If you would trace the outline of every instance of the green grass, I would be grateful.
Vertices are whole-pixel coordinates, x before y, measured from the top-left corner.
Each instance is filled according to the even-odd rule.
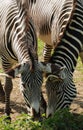
[[[83,65],[80,58],[78,58],[78,61],[77,65],[76,70],[81,72],[82,75],[83,73]]]
[[[57,111],[54,115],[54,116],[47,119],[44,119],[43,122],[34,121],[34,123],[31,119],[30,116],[29,116],[26,114],[22,114],[18,117],[17,117],[16,121],[13,121],[10,125],[9,123],[7,124],[3,121],[4,117],[2,118],[0,118],[0,130],[83,130],[83,115],[75,115],[71,113],[70,113],[68,109],[64,109],[64,110]]]
[[[38,40],[38,53],[39,57],[42,56],[43,52],[43,48],[44,44],[39,38]]]

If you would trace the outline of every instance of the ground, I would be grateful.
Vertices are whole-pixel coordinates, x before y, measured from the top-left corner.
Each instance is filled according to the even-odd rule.
[[[15,120],[17,116],[18,116],[23,112],[27,113],[27,111],[24,100],[23,99],[20,89],[19,80],[18,78],[17,78],[13,80],[13,86],[14,84],[13,90],[11,94],[11,109],[12,107],[11,112],[12,121],[13,120]],[[79,113],[77,114],[83,113],[83,78],[81,77],[83,77],[82,73],[83,75],[83,70],[81,67],[82,72],[77,69],[75,70],[74,75],[74,80],[76,85],[77,91],[77,96],[74,100],[71,105],[71,111],[75,113]],[[4,115],[4,104],[2,103],[0,103],[0,116]],[[1,76],[0,78],[2,82],[2,84],[3,82],[4,84],[3,79]],[[44,94],[45,96],[45,89],[43,89]]]

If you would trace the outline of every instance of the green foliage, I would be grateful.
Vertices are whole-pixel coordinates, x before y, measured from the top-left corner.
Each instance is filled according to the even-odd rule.
[[[82,72],[83,75],[83,68],[82,70],[83,65],[79,56],[78,60],[77,69],[76,67],[77,70]]]
[[[54,116],[47,119],[45,119],[41,122],[37,121],[32,121],[30,116],[26,114],[22,114],[18,117],[17,118],[15,122],[14,120],[11,124],[7,123],[6,123],[2,120],[6,117],[0,118],[0,130],[83,130],[83,114],[79,115],[76,115],[68,111],[70,110],[66,109],[62,109],[64,110],[60,110],[55,113]]]
[[[83,115],[75,115],[71,113],[70,113],[68,109],[64,109],[64,110],[57,111],[54,115],[54,116],[48,119],[43,123],[42,127],[43,129],[41,130],[82,130],[83,126]]]
[[[4,121],[5,117],[5,116],[0,118],[0,130],[39,130],[40,126],[40,122],[36,121],[32,122],[34,121],[32,121],[30,116],[26,114],[21,114],[20,116],[16,118],[16,120],[10,123],[6,121],[7,122]]]
[[[43,53],[43,48],[44,44],[39,38],[38,41],[38,54],[40,57]]]

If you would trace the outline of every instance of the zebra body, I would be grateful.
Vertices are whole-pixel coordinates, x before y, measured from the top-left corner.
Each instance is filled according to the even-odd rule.
[[[38,63],[37,48],[37,40],[34,27],[33,24],[32,19],[28,16],[26,20],[26,11],[21,2],[19,1],[18,0],[18,4],[16,0],[1,0],[0,3],[0,33],[1,31],[0,38],[0,54],[2,61],[2,65],[4,70],[6,74],[5,84],[4,88],[5,94],[5,104],[6,102],[5,108],[5,112],[8,117],[10,114],[10,95],[13,86],[11,77],[13,77],[13,78],[18,74],[20,73],[21,75],[21,87],[23,95],[27,105],[28,106],[32,107],[33,111],[34,111],[37,113],[39,112],[41,92],[41,86],[43,81],[42,77],[42,73]]]
[[[32,0],[34,1],[28,0],[30,1],[26,0],[21,0],[24,1],[27,3],[29,10],[29,12],[34,22],[35,27],[38,37],[45,43],[44,46],[44,54],[43,52],[44,57],[44,61],[47,62],[48,62],[49,59],[51,55],[52,48],[55,48],[60,40],[62,36],[66,26],[67,26],[67,24],[71,16],[73,8],[73,2],[74,4],[73,0],[62,0],[64,1],[58,0]]]
[[[65,29],[72,14],[72,11],[74,7],[74,0],[62,0],[64,1],[58,0],[32,0],[34,1],[30,0],[29,1],[27,0],[21,0],[26,3],[27,6],[28,4],[29,12],[30,14],[34,22],[34,23],[38,37],[45,43],[44,46],[43,55],[45,63],[46,62],[48,62],[51,56],[52,48],[53,50],[54,46],[58,46],[57,45],[61,39],[63,35]],[[83,62],[83,52],[81,52],[80,56]],[[82,4],[83,4],[82,0],[81,0]]]
[[[71,13],[73,9],[73,0],[69,0],[67,1],[63,0],[63,2],[61,2],[61,0],[58,1],[54,0],[42,0],[40,1],[36,0],[34,4],[33,2],[31,6],[29,6],[30,13],[33,19],[37,33],[39,36],[39,38],[49,45],[54,46],[54,44],[57,44],[59,37],[60,33],[62,33],[65,27],[67,22],[69,19],[71,15]],[[61,13],[63,16],[63,11],[66,13],[64,13],[64,17],[62,16],[61,18]],[[64,8],[65,6],[65,10]],[[65,21],[65,25],[64,23]],[[54,40],[53,38],[54,36]]]
[[[75,85],[73,81],[73,73],[75,69],[77,62],[78,57],[83,45],[83,7],[81,1],[82,0],[76,0],[75,3],[75,7],[73,12],[72,15],[71,19],[68,25],[67,26],[63,36],[60,42],[57,47],[56,47],[50,60],[51,63],[55,63],[59,66],[64,66],[66,67],[64,71],[65,75],[64,76],[65,78],[61,81],[55,79],[51,79],[49,75],[49,77],[46,83],[46,86],[48,99],[47,116],[49,116],[53,114],[57,109],[61,109],[64,108],[69,107],[73,100],[76,96],[76,89]]]

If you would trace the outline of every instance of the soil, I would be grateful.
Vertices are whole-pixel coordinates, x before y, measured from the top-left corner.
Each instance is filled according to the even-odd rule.
[[[13,79],[13,87],[14,85],[11,95],[11,114],[12,120],[15,120],[17,116],[19,116],[22,112],[27,113],[27,111],[24,100],[22,94],[20,90],[19,79],[17,78],[15,79]],[[81,72],[76,69],[74,73],[74,78],[77,90],[77,96],[72,103],[70,107],[72,112],[79,114],[83,113],[83,80],[81,80],[83,76]],[[4,115],[4,108],[5,104],[4,103],[0,103],[0,116]],[[44,90],[43,88],[44,97],[46,93],[45,90],[45,89],[43,86]],[[4,78],[0,77],[2,83],[4,83],[3,79]],[[78,80],[79,77],[79,82]],[[43,85],[44,87],[44,82]]]

